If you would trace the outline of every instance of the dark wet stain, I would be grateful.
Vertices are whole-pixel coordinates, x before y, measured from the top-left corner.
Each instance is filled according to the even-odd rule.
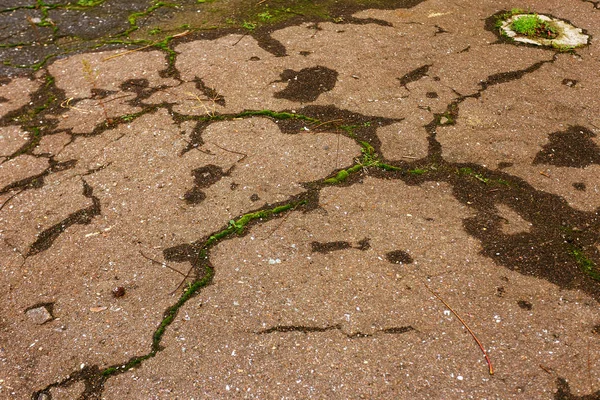
[[[533,164],[544,164],[565,167],[583,168],[593,164],[600,164],[600,147],[591,139],[597,136],[593,132],[582,126],[571,126],[565,131],[551,133],[549,136],[550,142],[544,146],[534,159]]]
[[[260,200],[260,196],[259,198],[258,194],[253,194],[250,196],[250,200],[253,202],[259,201]]]
[[[412,82],[417,81],[426,76],[432,64],[427,64],[429,65],[424,65],[416,69],[409,72],[402,77],[398,79],[403,87],[409,90],[406,85]]]
[[[480,84],[485,91],[488,87],[509,82],[520,79],[527,74],[535,71],[540,68],[545,64],[554,60],[546,60],[540,61],[534,64],[527,68],[519,70],[504,72],[499,73],[488,76],[486,80],[480,83]]]
[[[376,133],[377,129],[402,121],[405,118],[388,118],[376,116],[369,116],[346,110],[340,109],[332,105],[320,106],[322,105],[308,105],[296,110],[298,114],[305,115],[320,121],[328,121],[339,120],[344,121],[342,125],[353,126],[353,133],[356,139],[367,142],[376,149],[377,154],[381,154],[378,150],[381,145],[380,140]],[[299,119],[286,119],[275,121],[283,133],[290,134],[297,134],[304,127],[311,127],[311,124]],[[322,125],[322,129],[335,129],[337,125]]]
[[[580,191],[585,191],[586,189],[587,188],[585,183],[583,182],[576,182],[571,185],[577,190]]]
[[[194,149],[196,149],[204,144],[204,142],[202,138],[202,134],[207,127],[212,123],[208,121],[201,120],[197,122],[190,135],[190,139],[186,148],[181,151],[181,156]]]
[[[83,184],[83,195],[92,200],[92,205],[71,214],[64,220],[43,231],[39,234],[37,239],[30,247],[26,255],[26,257],[32,256],[50,248],[56,239],[69,227],[76,224],[83,224],[85,225],[90,224],[94,217],[101,214],[101,208],[99,199],[93,195],[93,191],[92,187],[82,180]]]
[[[569,79],[565,78],[564,80],[563,78],[562,84],[569,87],[574,87],[578,82],[577,80]]]
[[[600,390],[593,393],[587,395],[577,396],[571,393],[570,387],[568,382],[565,378],[559,377],[556,380],[557,387],[557,391],[554,396],[554,400],[600,400]]]
[[[350,243],[346,241],[322,242],[315,242],[317,241],[311,243],[311,251],[319,253],[328,253],[334,251],[344,250],[352,247]]]
[[[220,180],[222,177],[227,175],[227,172],[223,171],[223,169],[217,166],[211,164],[191,171],[194,178],[194,187],[185,193],[184,198],[188,204],[199,204],[206,198],[206,194],[201,190],[209,187]]]
[[[356,25],[362,25],[373,24],[386,27],[393,27],[393,24],[387,21],[375,18],[360,18],[350,17],[344,22]]]
[[[358,246],[356,248],[362,251],[365,251],[371,248],[370,241],[370,239],[368,238],[364,238],[358,242]]]
[[[274,333],[281,333],[296,332],[309,333],[318,332],[318,333],[341,329],[341,325],[337,325],[321,327],[306,326],[298,325],[280,325],[256,332],[258,335]]]
[[[33,393],[31,399],[34,400],[42,399],[46,398],[51,399],[51,389],[58,387],[68,387],[78,382],[82,382],[84,385],[84,390],[78,398],[88,400],[101,398],[97,394],[102,392],[104,388],[104,384],[108,377],[101,374],[102,372],[97,365],[90,366],[86,365],[81,369],[79,368],[71,373],[65,378],[49,385],[43,389]]]
[[[529,302],[524,300],[519,300],[517,303],[520,308],[526,310],[531,310],[533,307],[532,303]]]
[[[435,25],[436,29],[436,33],[435,31],[434,36],[437,35],[446,33],[450,33],[450,32],[441,27],[437,25]]]
[[[146,79],[141,78],[139,79],[131,79],[127,80],[120,85],[121,90],[128,92],[132,92],[136,94],[136,100],[143,100],[148,98],[158,90],[158,89],[150,87],[150,82]]]
[[[415,330],[412,326],[404,326],[402,327],[395,327],[383,329],[381,332],[388,334],[401,334],[409,332]]]
[[[390,263],[397,264],[409,264],[414,262],[413,258],[406,252],[401,250],[396,250],[394,251],[389,252],[386,254],[386,258]]]
[[[92,88],[91,91],[91,99],[101,100],[106,98],[114,94],[119,92],[116,91],[107,90],[96,88]]]
[[[279,325],[256,332],[257,335],[262,335],[266,334],[279,333],[300,332],[305,334],[312,333],[321,333],[335,330],[339,330],[346,336],[351,339],[372,337],[375,334],[361,333],[363,332],[343,333],[341,324],[322,327],[318,327],[299,325]],[[374,333],[397,334],[401,334],[416,330],[411,326],[404,326],[402,327],[395,327],[385,328],[377,331]]]
[[[196,77],[194,80],[197,89],[205,95],[210,101],[215,103],[221,106],[226,106],[226,102],[224,96],[218,93],[216,89],[206,86],[201,78]],[[210,104],[207,106],[210,107]]]
[[[288,86],[281,91],[274,94],[274,98],[281,98],[302,103],[315,101],[322,93],[332,90],[336,85],[338,73],[334,70],[321,66],[307,68],[297,71],[286,69],[280,74],[281,80],[276,82],[287,82]]]
[[[41,173],[15,182],[13,182],[0,189],[0,195],[16,189],[33,189],[40,188],[44,186],[45,177],[53,173],[63,171],[74,168],[77,163],[77,160],[70,160],[63,162],[57,162],[51,158],[50,161],[50,167]]]
[[[315,241],[311,243],[311,252],[324,253],[330,253],[328,252],[343,250],[351,248],[357,249],[363,251],[365,251],[371,248],[370,242],[370,238],[364,238],[358,242],[356,246],[352,246],[352,244],[346,241],[322,242],[317,242]]]
[[[514,164],[510,162],[501,162],[499,163],[498,164],[498,169],[505,169],[513,166]]]
[[[280,42],[271,36],[271,34],[273,31],[273,27],[258,28],[252,35],[255,40],[256,40],[258,45],[264,50],[272,54],[277,57],[282,57],[287,56],[287,50],[285,46]]]

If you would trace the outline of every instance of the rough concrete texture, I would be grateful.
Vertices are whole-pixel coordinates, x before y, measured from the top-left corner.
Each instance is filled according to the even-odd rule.
[[[599,58],[600,10],[590,1],[475,2],[430,0],[358,7],[338,18],[297,18],[254,30],[192,30],[168,42],[166,51],[154,46],[78,53],[53,60],[36,72],[0,78],[0,285],[5,288],[0,305],[0,397],[20,399],[364,398],[381,399],[595,399],[600,397],[600,175]],[[567,53],[509,42],[490,27],[494,14],[518,6],[564,19],[592,35],[590,45]],[[72,18],[72,9],[57,7],[53,19]],[[488,354],[492,368],[466,327],[472,330]],[[261,1],[256,12],[274,11]]]

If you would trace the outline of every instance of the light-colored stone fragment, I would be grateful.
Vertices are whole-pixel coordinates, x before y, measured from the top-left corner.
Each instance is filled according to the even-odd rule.
[[[26,315],[29,317],[32,322],[38,325],[41,325],[53,319],[51,314],[45,306],[41,306],[39,307],[33,308],[26,311]]]

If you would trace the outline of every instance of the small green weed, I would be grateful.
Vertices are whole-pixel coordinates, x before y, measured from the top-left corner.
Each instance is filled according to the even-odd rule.
[[[266,22],[274,18],[274,16],[270,13],[267,11],[257,14],[258,17],[261,21]]]
[[[571,254],[575,259],[577,263],[583,272],[590,277],[595,280],[600,281],[600,271],[594,261],[590,259],[585,255],[583,251],[577,248],[571,249]]]
[[[257,25],[254,23],[246,21],[245,20],[242,24],[242,27],[247,30],[250,31],[252,31],[256,29]]]
[[[529,14],[515,19],[511,24],[511,29],[520,34],[530,37],[540,37],[550,39],[555,38],[557,35],[556,29],[550,24],[543,20],[536,14]]]

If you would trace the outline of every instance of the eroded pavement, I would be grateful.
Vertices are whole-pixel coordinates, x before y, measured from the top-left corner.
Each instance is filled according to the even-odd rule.
[[[4,78],[0,90],[0,260],[1,264],[0,393],[2,398],[64,399],[237,398],[592,399],[600,397],[600,215],[600,96],[600,53],[594,38],[600,34],[600,10],[590,1],[469,2],[432,0],[358,11],[334,21],[297,19],[268,31],[216,30],[173,38],[167,52],[151,48],[78,53],[52,61],[37,72]],[[519,5],[567,20],[591,35],[590,45],[570,52],[508,43],[495,34],[492,15]],[[479,347],[449,307],[474,331],[493,363],[493,376]]]

